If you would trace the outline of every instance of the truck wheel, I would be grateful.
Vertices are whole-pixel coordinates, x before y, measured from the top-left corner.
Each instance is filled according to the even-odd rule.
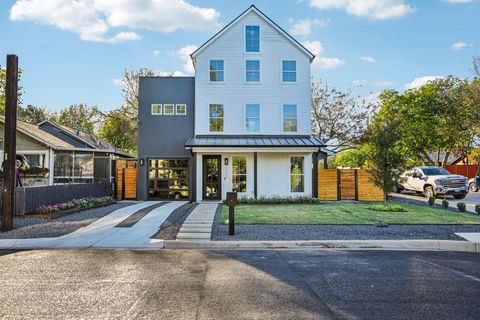
[[[424,191],[424,195],[427,199],[431,197],[435,197],[434,191],[433,188],[434,187],[428,186],[426,187],[425,187]]]
[[[454,195],[454,198],[457,199],[463,199],[467,196],[465,194],[463,195]]]
[[[471,192],[475,192],[479,191],[479,188],[474,184],[476,183],[471,182],[469,185],[469,191]]]
[[[395,191],[397,192],[395,193],[401,193],[404,189],[403,188],[398,186],[398,188],[397,186]]]

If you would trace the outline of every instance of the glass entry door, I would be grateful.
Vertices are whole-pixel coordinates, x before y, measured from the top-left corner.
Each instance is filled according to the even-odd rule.
[[[221,156],[213,155],[203,155],[203,199],[217,200],[221,199]]]

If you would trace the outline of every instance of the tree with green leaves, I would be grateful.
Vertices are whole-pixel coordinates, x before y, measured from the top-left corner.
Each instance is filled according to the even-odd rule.
[[[32,124],[37,124],[45,120],[51,120],[56,121],[56,113],[50,110],[45,107],[30,105],[30,104],[25,107],[18,107],[18,119]]]
[[[368,144],[364,144],[363,146],[358,149],[348,149],[340,152],[335,155],[335,167],[341,167],[362,168],[366,168],[369,166],[368,161],[368,155],[371,150],[370,146]]]
[[[113,145],[123,150],[132,154],[135,154],[137,149],[137,142],[136,138],[137,128],[136,121],[132,121],[129,117],[119,110],[115,110],[108,113],[108,117],[103,121],[103,124],[97,133],[98,136],[104,139],[109,142]]]
[[[387,206],[387,197],[389,192],[393,191],[396,186],[401,182],[401,175],[404,171],[407,158],[402,149],[401,142],[402,137],[400,128],[401,122],[394,120],[380,118],[370,126],[367,138],[370,148],[368,155],[368,159],[370,166],[370,171],[372,175],[372,181],[375,185],[383,190],[384,194],[384,205]]]
[[[93,106],[91,107],[86,104],[74,104],[62,110],[61,110],[56,118],[56,122],[62,125],[69,127],[78,131],[82,131],[90,133],[93,133],[95,129],[95,125],[98,123],[101,118],[101,113],[97,106]]]
[[[6,67],[2,67],[0,64],[0,114],[2,114],[5,112],[5,108],[6,80]],[[21,104],[21,99],[23,91],[22,87],[19,84],[17,93],[18,99],[18,106],[22,105]],[[18,74],[19,83],[21,77],[22,71],[23,70],[19,69]]]

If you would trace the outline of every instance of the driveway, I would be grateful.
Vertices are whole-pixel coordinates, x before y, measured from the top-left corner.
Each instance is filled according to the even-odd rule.
[[[480,283],[480,256],[475,254],[444,252],[367,251],[294,251],[290,250],[224,251],[202,251],[168,250],[153,251],[93,250],[68,251],[62,250],[43,250],[0,253],[0,318],[17,319],[203,319],[447,319],[478,319]]]
[[[466,199],[458,200],[452,196],[448,196],[444,197],[449,201],[451,207],[457,210],[457,202],[465,202],[467,206],[467,210],[475,214],[475,205],[480,204],[480,192],[471,193],[471,192],[467,194]],[[395,197],[414,200],[419,200],[425,202],[428,200],[421,194],[417,194],[413,192],[406,191],[401,193],[390,193]],[[436,200],[436,204],[437,203],[441,204],[442,200],[441,198]]]

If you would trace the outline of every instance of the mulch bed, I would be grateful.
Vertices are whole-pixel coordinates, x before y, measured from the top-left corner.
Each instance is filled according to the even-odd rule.
[[[161,225],[160,229],[156,234],[151,237],[157,239],[171,240],[175,240],[178,233],[183,223],[190,214],[198,205],[198,203],[187,203],[182,206],[174,210],[169,216],[165,222]]]

